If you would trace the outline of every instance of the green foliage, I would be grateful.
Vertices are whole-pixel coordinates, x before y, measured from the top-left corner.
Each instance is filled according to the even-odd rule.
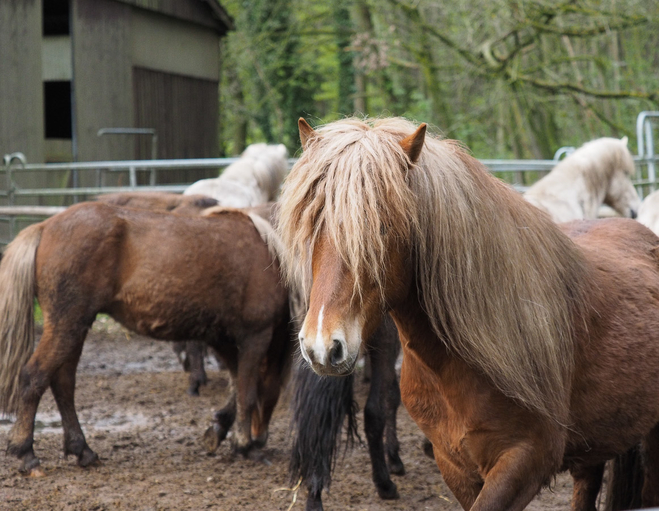
[[[638,111],[659,108],[659,3],[640,0],[475,0],[449,3],[438,0],[340,0],[331,3],[317,0],[225,0],[223,4],[236,19],[236,28],[223,43],[224,71],[221,92],[222,143],[227,154],[239,153],[246,144],[258,141],[284,142],[293,155],[298,148],[297,120],[301,115],[318,125],[358,111],[370,116],[400,115],[432,124],[446,136],[463,140],[478,157],[547,158],[561,145],[579,145],[592,137],[628,135],[634,145],[634,121]]]
[[[34,303],[34,320],[37,325],[43,325],[43,313],[41,309],[37,300],[35,298]]]

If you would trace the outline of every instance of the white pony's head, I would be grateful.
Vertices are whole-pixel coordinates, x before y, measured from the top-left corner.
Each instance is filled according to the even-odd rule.
[[[604,200],[604,204],[609,206],[618,212],[622,216],[630,218],[636,218],[641,202],[640,198],[636,189],[630,180],[635,174],[636,170],[632,155],[628,149],[628,139],[626,136],[621,139],[609,138],[597,139],[607,141],[613,149],[604,153],[606,157],[610,158],[610,164],[612,168],[608,186]]]

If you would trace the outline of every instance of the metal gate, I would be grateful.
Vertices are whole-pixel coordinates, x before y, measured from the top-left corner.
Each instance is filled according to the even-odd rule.
[[[197,169],[206,172],[208,177],[216,177],[223,168],[238,160],[235,158],[217,158],[201,159],[112,161],[42,164],[28,164],[21,152],[4,155],[3,164],[0,172],[4,173],[4,188],[0,190],[0,244],[7,244],[22,227],[63,210],[66,206],[79,201],[92,199],[97,195],[105,193],[136,191],[151,191],[182,192],[190,183],[158,185],[158,176],[169,171],[185,169]],[[656,165],[657,157],[654,151],[654,122],[659,122],[659,112],[645,111],[638,115],[636,125],[638,153],[634,158],[638,170],[634,182],[641,197],[645,197],[657,187]],[[559,159],[575,148],[565,147],[559,149],[552,160],[512,160],[482,159],[481,161],[489,170],[521,191],[525,191],[530,185],[554,167]],[[93,182],[95,186],[70,186],[51,188],[33,188],[21,186],[21,177],[34,172],[47,173],[61,173],[68,176],[67,183]],[[85,174],[85,179],[80,179],[80,174]],[[289,159],[290,166],[296,159]],[[140,181],[150,183],[141,186]],[[53,201],[60,203],[53,205]]]

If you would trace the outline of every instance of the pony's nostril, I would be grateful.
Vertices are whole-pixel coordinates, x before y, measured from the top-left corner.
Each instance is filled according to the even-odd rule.
[[[336,366],[344,361],[344,352],[343,345],[340,340],[334,339],[333,341],[333,345],[330,351],[330,362],[332,366]]]
[[[633,210],[632,208],[630,215],[632,219],[636,219],[637,218],[637,214],[636,210]]]

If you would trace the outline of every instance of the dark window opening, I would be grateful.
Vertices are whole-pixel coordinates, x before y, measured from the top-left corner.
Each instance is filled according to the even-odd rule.
[[[43,28],[43,36],[69,35],[70,31],[69,22],[69,0],[42,0]]]
[[[71,81],[48,81],[44,83],[44,111],[45,139],[72,139],[71,93]]]

